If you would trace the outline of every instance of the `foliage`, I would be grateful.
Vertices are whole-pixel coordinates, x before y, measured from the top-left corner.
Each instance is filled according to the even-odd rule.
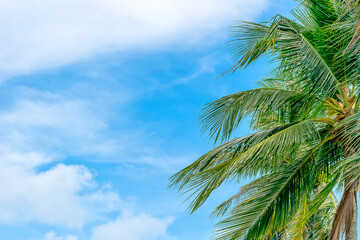
[[[249,177],[256,180],[241,187],[241,191],[217,207],[213,215],[222,218],[216,226],[214,239],[339,239],[344,236],[348,239],[356,239],[356,219],[357,194],[360,176],[360,111],[360,86],[359,82],[360,64],[360,9],[358,0],[303,0],[293,12],[294,20],[278,15],[264,23],[240,22],[233,28],[230,49],[235,63],[228,72],[247,67],[264,56],[277,65],[271,78],[262,81],[259,88],[232,94],[206,104],[199,119],[204,131],[220,145],[172,177],[170,185],[181,191],[191,193],[189,211],[194,212],[206,201],[213,191],[225,183],[236,182]],[[230,140],[242,121],[249,117],[253,134]],[[334,191],[344,189],[341,201],[337,201]]]

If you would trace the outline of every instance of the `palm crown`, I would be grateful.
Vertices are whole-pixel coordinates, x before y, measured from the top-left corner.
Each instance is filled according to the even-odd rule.
[[[264,55],[277,63],[271,78],[263,80],[259,88],[228,95],[206,105],[200,117],[200,122],[213,139],[221,144],[172,177],[170,185],[182,191],[191,191],[190,212],[194,212],[206,201],[213,191],[223,184],[250,177],[255,180],[241,188],[239,192],[216,208],[213,214],[223,219],[216,226],[215,239],[339,239],[343,236],[347,239],[357,239],[357,194],[360,176],[360,111],[360,83],[358,78],[360,71],[360,10],[357,0],[304,0],[293,12],[296,21],[277,14],[267,23],[242,22],[233,28],[230,48],[233,54],[235,63],[229,71],[234,71],[246,67]],[[229,140],[243,119],[250,118],[254,134]],[[335,190],[342,193],[341,200],[336,199]]]

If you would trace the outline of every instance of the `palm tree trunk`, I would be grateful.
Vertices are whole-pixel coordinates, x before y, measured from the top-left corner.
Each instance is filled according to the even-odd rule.
[[[329,240],[339,240],[341,236],[341,232],[345,229],[345,240],[358,240],[357,227],[358,204],[357,197],[357,191],[360,179],[358,177],[352,184],[349,179],[345,179],[345,187],[343,195],[341,200],[337,207],[333,222],[332,228],[330,234]],[[350,150],[344,151],[346,158],[352,155],[355,152]]]
[[[357,240],[357,212],[358,208],[357,203],[357,193],[356,189],[353,184],[349,185],[345,184],[346,188],[345,189],[341,200],[337,208],[334,218],[331,231],[330,233],[329,240],[339,240],[343,232],[345,232],[345,240]]]
[[[357,240],[357,217],[358,213],[357,198],[357,193],[356,189],[353,189],[351,194],[353,194],[353,199],[354,203],[352,207],[352,214],[353,214],[352,218],[352,222],[350,226],[349,232],[347,232],[346,239],[347,240]]]
[[[345,192],[348,192],[349,194],[350,199],[349,199],[348,203],[350,207],[349,207],[347,215],[348,219],[345,220],[345,226],[346,240],[358,240],[357,231],[357,223],[358,211],[357,190],[359,181],[359,177],[358,179],[351,184],[349,180],[345,180]],[[355,153],[354,149],[350,148],[351,149],[344,149],[345,157],[349,157]]]
[[[344,191],[350,191],[351,197],[351,201],[350,203],[351,207],[350,211],[349,216],[352,222],[347,222],[345,226],[346,230],[346,240],[358,240],[357,227],[358,208],[357,191],[359,182],[359,178],[357,178],[357,179],[353,184],[349,184],[349,182],[345,181],[346,190]],[[347,151],[343,151],[345,152],[345,157],[347,157],[351,156],[355,152],[352,148]]]

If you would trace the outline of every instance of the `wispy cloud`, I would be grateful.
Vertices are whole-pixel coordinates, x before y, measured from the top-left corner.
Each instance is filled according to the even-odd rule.
[[[20,96],[10,101],[5,109],[0,110],[0,132],[4,137],[0,140],[0,144],[19,151],[39,151],[52,158],[53,161],[65,158],[69,156],[107,156],[112,154],[118,147],[115,140],[106,137],[104,133],[108,128],[108,124],[105,117],[101,113],[88,98],[79,98],[75,94],[70,96],[46,91],[43,92],[27,88],[21,88],[15,93]]]
[[[114,221],[109,222],[99,226],[94,229],[92,235],[91,240],[117,240],[121,239],[132,240],[173,240],[175,239],[167,234],[167,228],[171,225],[174,220],[173,218],[163,218],[165,219],[156,218],[146,214],[135,215],[128,213],[121,216]]]
[[[68,157],[81,157],[85,161],[95,161],[125,163],[142,164],[168,171],[183,159],[191,156],[187,153],[178,156],[170,161],[166,152],[157,142],[152,135],[145,127],[128,129],[120,126],[116,131],[109,123],[112,119],[102,112],[109,112],[108,108],[117,107],[119,115],[125,115],[126,111],[121,109],[123,99],[113,99],[111,103],[94,100],[93,95],[78,97],[74,93],[70,96],[51,92],[43,92],[27,88],[20,88],[21,97],[15,99],[6,109],[0,110],[0,133],[3,137],[0,141],[0,151],[11,151],[14,156],[18,151],[20,160],[23,153],[31,152],[35,157],[27,160],[27,164],[31,164],[34,160],[38,165],[33,164],[29,167],[36,167],[46,164],[64,160]],[[104,89],[98,89],[98,94],[102,95],[101,91],[108,91]],[[13,163],[19,160],[11,159]]]
[[[66,165],[58,162],[70,155],[85,152],[84,145],[88,144],[93,154],[103,154],[106,149],[95,143],[98,139],[96,133],[106,128],[106,124],[96,118],[87,110],[86,102],[79,100],[65,99],[55,94],[47,93],[32,93],[16,100],[13,106],[7,110],[3,110],[0,115],[0,131],[3,137],[0,141],[0,222],[7,224],[35,222],[56,226],[62,226],[68,228],[81,228],[84,224],[98,219],[101,215],[111,211],[120,211],[122,203],[117,193],[110,189],[104,189],[96,182],[94,173],[84,166],[80,165]],[[45,166],[49,166],[42,170]]]
[[[174,239],[167,231],[175,218],[154,216],[154,212],[144,212],[125,199],[130,196],[113,188],[106,176],[99,180],[96,169],[91,169],[89,161],[113,162],[120,163],[114,170],[121,177],[133,174],[142,177],[158,174],[167,175],[194,158],[196,154],[185,150],[180,146],[176,149],[169,149],[169,145],[178,145],[166,142],[170,136],[157,133],[147,119],[133,119],[123,107],[126,102],[128,108],[142,97],[184,85],[204,75],[214,72],[213,60],[204,57],[185,74],[173,75],[174,79],[155,79],[151,84],[144,84],[143,78],[132,85],[118,79],[108,82],[101,78],[108,73],[93,70],[94,76],[71,76],[75,82],[48,84],[40,75],[41,91],[29,83],[27,87],[3,84],[4,91],[11,90],[0,97],[7,102],[0,107],[0,204],[0,224],[24,226],[28,223],[35,223],[56,230],[46,233],[41,233],[40,238],[46,240],[77,240],[83,237],[83,227],[92,240],[137,240]],[[151,49],[161,50],[168,47],[178,50],[184,47],[210,45],[223,36],[217,33],[240,16],[243,20],[255,18],[266,6],[269,0],[181,0],[33,0],[0,0],[0,26],[4,34],[0,40],[0,79],[55,68],[100,54],[118,51],[145,51]],[[166,123],[162,128],[163,133],[172,130]],[[70,163],[70,159],[79,159],[78,164]],[[162,211],[161,216],[173,215]],[[137,123],[128,124],[132,119]],[[122,73],[118,73],[114,78],[118,78]],[[101,84],[92,84],[104,80]],[[158,125],[164,123],[156,120]],[[85,82],[78,78],[86,78]]]
[[[55,233],[56,232],[50,231],[52,232],[47,233],[44,238],[43,240],[78,240],[78,237],[72,235],[60,236]]]
[[[163,170],[168,169],[171,165],[164,155],[160,154],[161,149],[156,149],[151,145],[141,148],[145,140],[141,132],[130,132],[121,136],[109,135],[109,128],[108,119],[97,111],[96,102],[92,102],[86,98],[69,97],[50,92],[41,92],[34,90],[21,88],[22,96],[14,99],[13,103],[0,111],[0,133],[4,136],[0,140],[0,224],[24,224],[28,222],[35,222],[52,226],[58,226],[70,229],[81,229],[85,224],[99,220],[108,213],[116,214],[121,212],[128,206],[127,202],[122,200],[117,192],[113,188],[96,182],[96,173],[82,165],[66,164],[66,158],[73,156],[80,156],[84,161],[94,159],[123,163],[142,164]],[[154,224],[169,223],[154,219]],[[121,218],[115,225],[123,224],[125,218]],[[51,232],[48,238],[58,239]],[[101,106],[105,108],[110,106]]]
[[[0,5],[0,27],[4,33],[0,41],[0,71],[3,76],[31,72],[55,67],[104,52],[154,48],[170,44],[183,45],[202,42],[208,43],[216,39],[215,31],[232,23],[233,20],[239,16],[244,20],[254,18],[266,7],[268,0],[221,0],[184,0],[180,1],[172,0],[154,0],[150,1],[142,0],[72,0],[58,1],[34,0],[36,1],[16,0],[9,1],[1,0]]]
[[[68,228],[81,228],[84,224],[98,219],[100,215],[112,211],[119,211],[121,208],[121,202],[117,194],[109,190],[99,188],[92,173],[85,166],[59,164],[48,170],[39,172],[25,164],[19,164],[20,160],[15,164],[6,161],[6,157],[12,154],[8,152],[0,153],[1,158],[0,165],[0,222],[4,224],[23,224],[29,222],[36,222],[53,226],[60,226]],[[12,155],[20,156],[26,161],[28,156],[30,161],[34,161],[35,154],[28,154],[23,156],[18,152]],[[105,207],[112,206],[112,208]]]
[[[145,213],[135,214],[127,210],[122,214],[115,219],[104,223],[94,227],[91,231],[89,240],[118,240],[122,239],[127,240],[176,240],[176,238],[168,234],[168,227],[176,220],[172,217],[162,218],[155,217]],[[49,231],[42,240],[77,240],[80,238],[77,236],[72,234],[68,235],[60,235],[53,231]]]

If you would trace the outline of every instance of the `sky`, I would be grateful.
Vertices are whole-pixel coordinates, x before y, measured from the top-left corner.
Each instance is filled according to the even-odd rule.
[[[296,3],[284,0],[96,0],[0,0],[0,27],[2,34],[0,42],[0,239],[17,240],[174,240],[209,239],[215,221],[209,218],[214,207],[240,187],[232,184],[219,189],[199,211],[190,216],[186,211],[185,197],[167,188],[169,177],[211,149],[213,145],[206,136],[201,134],[197,119],[203,105],[224,95],[256,87],[256,82],[267,74],[269,67],[263,60],[245,70],[218,78],[232,63],[226,44],[230,27],[237,21],[266,21],[279,12],[287,16]],[[245,123],[238,132],[243,136],[249,132]]]

